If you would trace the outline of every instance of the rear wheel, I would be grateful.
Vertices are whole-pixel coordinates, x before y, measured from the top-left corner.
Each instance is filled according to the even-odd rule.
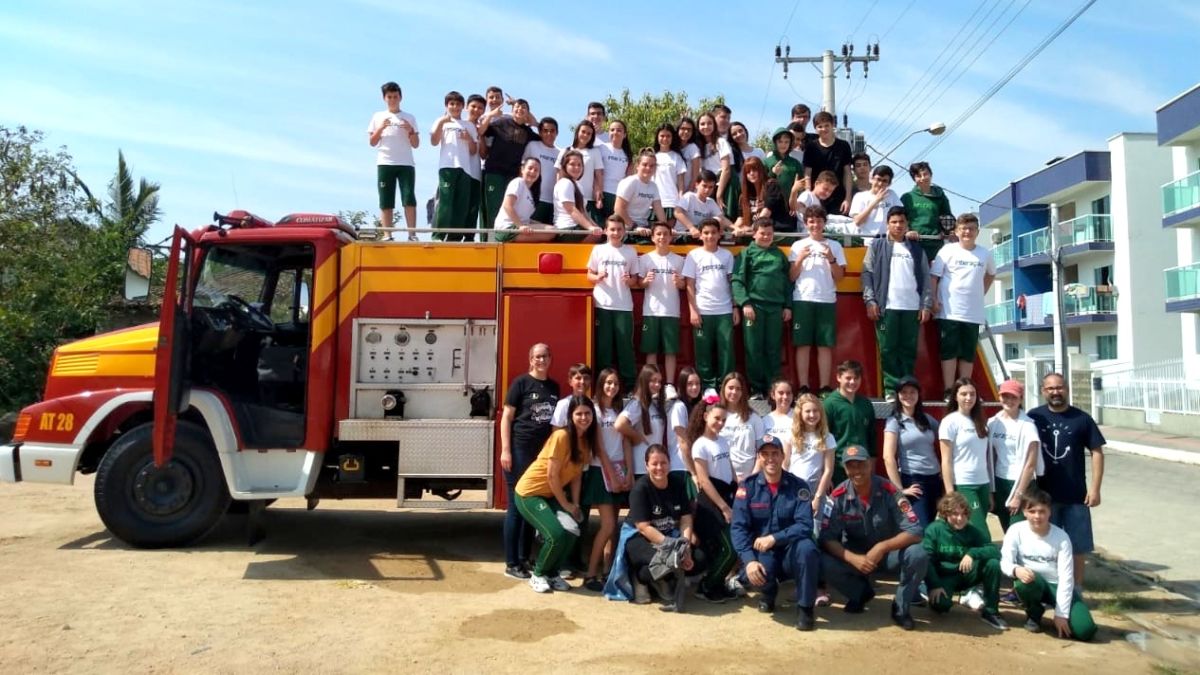
[[[194,423],[179,420],[171,460],[161,468],[154,465],[152,447],[152,424],[143,424],[122,435],[105,454],[97,470],[94,494],[97,510],[106,527],[118,538],[134,546],[148,548],[180,546],[200,539],[215,527],[229,506],[230,499],[216,452],[206,431]]]

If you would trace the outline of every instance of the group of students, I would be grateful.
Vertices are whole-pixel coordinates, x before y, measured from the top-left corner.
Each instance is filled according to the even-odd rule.
[[[430,129],[429,142],[439,148],[438,184],[433,224],[436,229],[461,231],[435,233],[440,240],[474,240],[463,228],[494,227],[497,241],[600,241],[609,215],[619,215],[632,235],[647,239],[653,222],[669,222],[673,238],[699,238],[701,221],[714,218],[728,236],[748,235],[755,219],[771,219],[779,232],[802,232],[805,207],[822,205],[842,233],[882,236],[889,208],[904,205],[914,231],[927,236],[939,235],[951,209],[942,189],[932,184],[931,167],[922,161],[909,168],[916,187],[900,198],[890,188],[894,172],[887,166],[872,167],[870,158],[835,136],[836,120],[828,111],[813,115],[806,104],[793,105],[790,124],[774,131],[769,152],[751,145],[748,127],[732,118],[731,109],[721,103],[693,118],[686,116],[657,126],[652,146],[634,151],[624,121],[608,119],[603,103],[589,102],[585,118],[576,124],[570,144],[558,146],[559,124],[553,117],[534,117],[527,100],[507,97],[499,87],[491,86],[484,95],[449,92],[444,97],[445,112]],[[401,110],[402,90],[394,81],[380,87],[387,108],[373,115],[367,129],[370,146],[377,148],[377,183],[382,226],[392,229],[398,188],[408,229],[416,228],[413,150],[421,143],[416,118]],[[806,130],[811,117],[816,133]]]
[[[526,580],[536,592],[571,590],[572,566],[583,574],[583,587],[612,599],[648,603],[657,594],[665,611],[682,611],[686,589],[716,604],[757,589],[761,612],[774,612],[779,581],[794,578],[797,628],[815,629],[815,607],[831,604],[828,586],[845,596],[845,612],[860,613],[875,595],[873,579],[878,572],[898,571],[900,579],[890,615],[906,631],[915,627],[910,608],[921,603],[942,614],[950,609],[955,593],[992,628],[1007,629],[999,610],[1001,578],[1013,579],[1010,601],[1025,608],[1027,630],[1038,631],[1047,606],[1052,608],[1057,635],[1089,641],[1097,629],[1078,592],[1083,582],[1082,555],[1092,550],[1089,507],[1099,505],[1103,439],[1091,418],[1066,403],[1062,376],[1050,375],[1041,383],[1047,405],[1022,413],[1023,386],[1012,379],[1001,386],[1002,411],[985,421],[978,392],[968,378],[954,383],[955,409],[939,422],[925,412],[917,379],[902,377],[884,435],[883,475],[875,474],[875,417],[871,403],[858,393],[863,367],[852,361],[838,365],[838,389],[823,400],[808,392],[795,397],[791,383],[780,379],[770,386],[771,412],[762,417],[749,407],[749,381],[739,372],[726,373],[716,390],[706,390],[696,369],[682,367],[670,392],[657,365],[644,365],[624,403],[620,373],[607,367],[593,379],[586,363],[570,367],[570,394],[559,399],[557,385],[549,377],[550,349],[541,343],[530,350],[530,370],[510,385],[501,422],[502,462],[510,495],[505,525],[506,575]],[[985,519],[990,511],[998,516],[1006,535],[1000,548],[992,543]],[[591,508],[600,515],[589,552],[579,550]],[[1093,484],[1084,485],[1083,449],[1093,451]],[[537,530],[542,543],[531,565],[532,537],[523,522]]]

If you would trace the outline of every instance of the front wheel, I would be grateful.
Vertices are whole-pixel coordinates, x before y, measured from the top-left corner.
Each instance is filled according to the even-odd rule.
[[[97,510],[103,523],[116,537],[135,547],[154,548],[181,546],[200,539],[214,528],[228,508],[230,499],[216,452],[206,431],[194,423],[178,421],[172,457],[161,469],[153,461],[152,423],[144,424],[122,435],[103,457],[96,474],[94,493]]]

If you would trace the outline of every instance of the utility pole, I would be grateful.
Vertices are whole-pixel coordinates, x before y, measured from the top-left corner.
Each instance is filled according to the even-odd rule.
[[[1051,203],[1050,207],[1049,230],[1049,252],[1051,261],[1052,287],[1054,291],[1055,315],[1053,328],[1054,360],[1055,370],[1063,375],[1066,381],[1070,382],[1069,366],[1066,327],[1064,312],[1065,308],[1063,293],[1063,271],[1060,254],[1059,225],[1059,211],[1057,203]]]
[[[775,63],[783,63],[783,73],[785,80],[788,75],[788,65],[794,63],[820,63],[823,83],[823,94],[822,109],[836,116],[835,76],[839,68],[843,68],[849,80],[853,64],[857,63],[862,64],[864,78],[869,77],[869,62],[879,61],[879,46],[877,42],[873,44],[868,44],[864,55],[854,56],[854,44],[843,44],[841,48],[841,57],[836,56],[834,50],[825,50],[822,56],[790,57],[790,45],[783,47],[777,45],[775,49]]]

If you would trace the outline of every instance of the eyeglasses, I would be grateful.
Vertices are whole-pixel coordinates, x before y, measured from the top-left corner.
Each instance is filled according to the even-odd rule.
[[[550,354],[535,354],[531,357],[535,360],[547,360],[551,358]]]

